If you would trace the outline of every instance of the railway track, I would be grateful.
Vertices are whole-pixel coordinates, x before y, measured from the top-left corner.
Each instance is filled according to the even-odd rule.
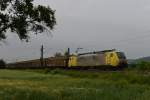
[[[94,71],[100,72],[113,71],[114,72],[119,71],[123,71],[124,69],[124,67],[109,67],[111,66],[107,67],[97,67],[99,66],[95,67],[97,66],[90,67],[86,66],[88,67],[78,67],[80,66],[76,67],[51,67],[53,66],[49,67],[50,66],[42,67],[33,67],[29,66],[25,67],[21,67],[17,66],[19,67],[6,67],[2,69],[11,69],[24,70],[29,69],[33,70],[42,69],[40,70],[44,69],[42,70],[46,69],[53,70],[57,69],[64,70],[70,70],[81,71],[85,71],[96,72]]]

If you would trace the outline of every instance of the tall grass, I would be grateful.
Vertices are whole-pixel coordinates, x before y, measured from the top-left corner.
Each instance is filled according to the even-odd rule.
[[[103,72],[89,71],[61,70],[58,69],[54,70],[50,70],[46,69],[48,70],[35,71],[31,70],[22,71],[10,70],[0,70],[0,100],[149,100],[150,96],[150,76],[147,72],[146,74],[140,73],[136,71],[130,70],[131,71],[109,72]]]
[[[0,100],[51,100],[52,99],[51,96],[48,95],[48,93],[40,91],[28,89],[24,88],[25,89],[21,89],[10,87],[2,87],[1,85],[0,90]]]

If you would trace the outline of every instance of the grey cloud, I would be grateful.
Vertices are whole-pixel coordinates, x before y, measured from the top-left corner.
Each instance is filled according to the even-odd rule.
[[[45,44],[45,56],[51,56],[54,52],[59,51],[64,51],[67,47],[71,47],[72,53],[78,47],[82,47],[84,48],[83,52],[91,50],[99,50],[115,48],[125,52],[128,58],[135,58],[143,56],[150,56],[149,48],[150,49],[149,45],[150,37],[144,37],[144,35],[149,35],[150,29],[150,0],[35,0],[35,4],[39,4],[48,5],[54,9],[56,9],[57,25],[55,30],[52,33],[53,37],[45,35],[32,36],[30,43],[23,43],[18,40],[15,36],[11,35],[8,39],[8,45],[4,45],[0,47],[1,51],[0,52],[1,57],[8,59],[12,62],[12,59],[17,59],[21,58],[21,60],[26,59],[31,59],[40,57],[39,51],[41,44]],[[137,37],[137,39],[133,38]]]

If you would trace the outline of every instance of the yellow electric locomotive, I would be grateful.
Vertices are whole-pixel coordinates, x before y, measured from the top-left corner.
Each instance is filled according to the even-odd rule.
[[[72,68],[71,67],[73,68],[78,67],[84,68],[83,67],[85,68],[88,67],[96,67],[96,68],[98,67],[99,68],[103,66],[104,67],[108,66],[114,68],[122,68],[127,66],[127,61],[124,53],[122,52],[118,52],[115,50],[103,50],[105,51],[92,52],[84,53],[76,55],[72,55],[69,57],[68,66],[68,67]]]

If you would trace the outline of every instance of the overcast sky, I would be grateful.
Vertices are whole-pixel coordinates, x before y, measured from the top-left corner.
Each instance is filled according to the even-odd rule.
[[[128,58],[136,58],[146,56],[150,56],[150,45],[149,47],[150,39],[150,0],[35,0],[35,3],[38,4],[48,5],[52,8],[56,10],[57,25],[51,35],[45,34],[41,34],[37,36],[31,36],[31,39],[29,43],[21,42],[18,38],[14,33],[7,33],[8,37],[5,43],[0,46],[0,57],[8,61],[28,60],[29,59],[40,58],[40,45],[44,43],[45,51],[44,55],[48,57],[52,55],[55,51],[61,52],[65,51],[66,48],[70,47],[73,53],[76,49],[76,48],[80,47],[85,48],[79,52],[101,50],[108,49],[112,49],[114,48],[121,51],[125,52]]]

